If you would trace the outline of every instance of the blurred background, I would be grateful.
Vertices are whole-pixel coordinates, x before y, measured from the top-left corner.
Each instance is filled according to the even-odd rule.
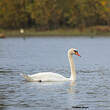
[[[87,35],[91,33],[94,33],[94,35],[101,35],[105,33],[106,34],[110,32],[110,1],[108,0],[60,0],[0,0],[0,32],[9,35],[18,35],[23,32],[20,32],[19,34],[19,30],[24,29],[25,29],[25,35],[51,35],[77,35]],[[47,31],[44,33],[42,32]],[[41,31],[40,32],[40,33],[37,32]]]

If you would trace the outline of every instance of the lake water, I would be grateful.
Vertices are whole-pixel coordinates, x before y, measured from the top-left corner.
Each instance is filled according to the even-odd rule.
[[[81,37],[45,37],[36,38],[27,38],[26,39],[20,38],[10,38],[0,39],[0,110],[110,110],[110,38],[104,37],[99,38]],[[21,77],[20,73],[33,74],[39,72],[47,72],[49,71],[58,73],[66,77],[70,77],[70,69],[67,54],[68,49],[72,47],[77,48],[82,57],[74,56],[75,66],[76,64],[77,79],[75,84],[71,84],[71,82],[47,82],[43,83],[33,82],[27,82]]]

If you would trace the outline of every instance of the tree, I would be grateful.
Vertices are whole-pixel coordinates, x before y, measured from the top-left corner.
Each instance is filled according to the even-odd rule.
[[[0,27],[3,28],[10,28],[14,29],[24,27],[33,26],[38,28],[36,29],[43,30],[53,29],[63,26],[61,25],[68,27],[73,27],[71,28],[78,27],[79,29],[83,29],[85,27],[99,25],[110,25],[110,0],[64,0],[66,1],[62,0],[0,0]]]
[[[14,28],[12,29],[16,28],[25,27],[28,23],[28,14],[25,9],[24,2],[25,4],[25,0],[1,0],[0,3],[0,27],[7,28]]]
[[[40,0],[35,0],[31,8],[31,16],[34,21],[35,19],[35,22],[38,28],[39,26],[41,30],[42,29],[47,29],[57,27],[58,24],[59,26],[60,16],[61,12],[62,12],[60,8],[59,9],[56,3],[56,0],[50,0],[52,1],[48,0],[42,0],[44,1]]]
[[[82,27],[89,26],[98,25],[102,24],[101,25],[105,23],[109,17],[110,16],[106,16],[109,15],[110,15],[110,14],[108,14],[107,9],[108,9],[106,5],[107,0],[82,0],[84,1],[78,0],[67,0],[72,2],[69,5],[68,10],[65,14],[65,17],[69,20],[67,21],[70,26],[75,27]]]

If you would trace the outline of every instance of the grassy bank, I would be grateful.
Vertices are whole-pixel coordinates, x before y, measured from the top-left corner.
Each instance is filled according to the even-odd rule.
[[[105,27],[97,26],[98,27],[84,28],[83,30],[77,29],[66,29],[62,28],[64,29],[60,29],[45,31],[37,31],[34,29],[24,29],[24,34],[23,32],[21,35],[20,30],[6,30],[0,29],[0,33],[2,33],[7,37],[22,37],[37,36],[110,36],[110,29],[109,27]]]

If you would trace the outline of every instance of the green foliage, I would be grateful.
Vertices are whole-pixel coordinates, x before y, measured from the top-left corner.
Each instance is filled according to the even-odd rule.
[[[84,1],[78,0],[73,0],[73,1],[70,6],[70,8],[68,8],[68,12],[65,15],[65,17],[68,17],[68,23],[71,25],[76,27],[81,26],[88,26],[97,25],[101,25],[105,23],[106,25],[107,21],[107,20],[105,19],[110,18],[108,15],[107,17],[107,12],[108,14],[107,9],[108,9],[105,4],[101,4],[104,2],[106,2],[106,0],[100,0],[102,1],[96,0],[82,0]]]
[[[37,27],[44,28],[42,29],[47,29],[55,27],[59,24],[60,19],[61,15],[61,11],[62,12],[57,5],[55,0],[50,0],[52,1],[46,0],[41,1],[43,0],[35,0],[33,4],[32,4],[30,9],[31,11],[31,17],[35,22]]]
[[[0,27],[7,28],[15,28],[24,27],[28,22],[28,18],[29,20],[28,15],[28,14],[25,9],[24,4],[24,0],[20,1],[22,0],[1,0],[0,3]]]
[[[3,28],[14,28],[12,29],[20,28],[25,27],[23,28],[28,28],[29,26],[33,26],[40,30],[45,30],[52,29],[64,26],[73,27],[78,27],[81,29],[85,27],[99,25],[110,25],[110,1],[108,0],[64,0],[66,1],[62,0],[0,0],[0,27]]]

